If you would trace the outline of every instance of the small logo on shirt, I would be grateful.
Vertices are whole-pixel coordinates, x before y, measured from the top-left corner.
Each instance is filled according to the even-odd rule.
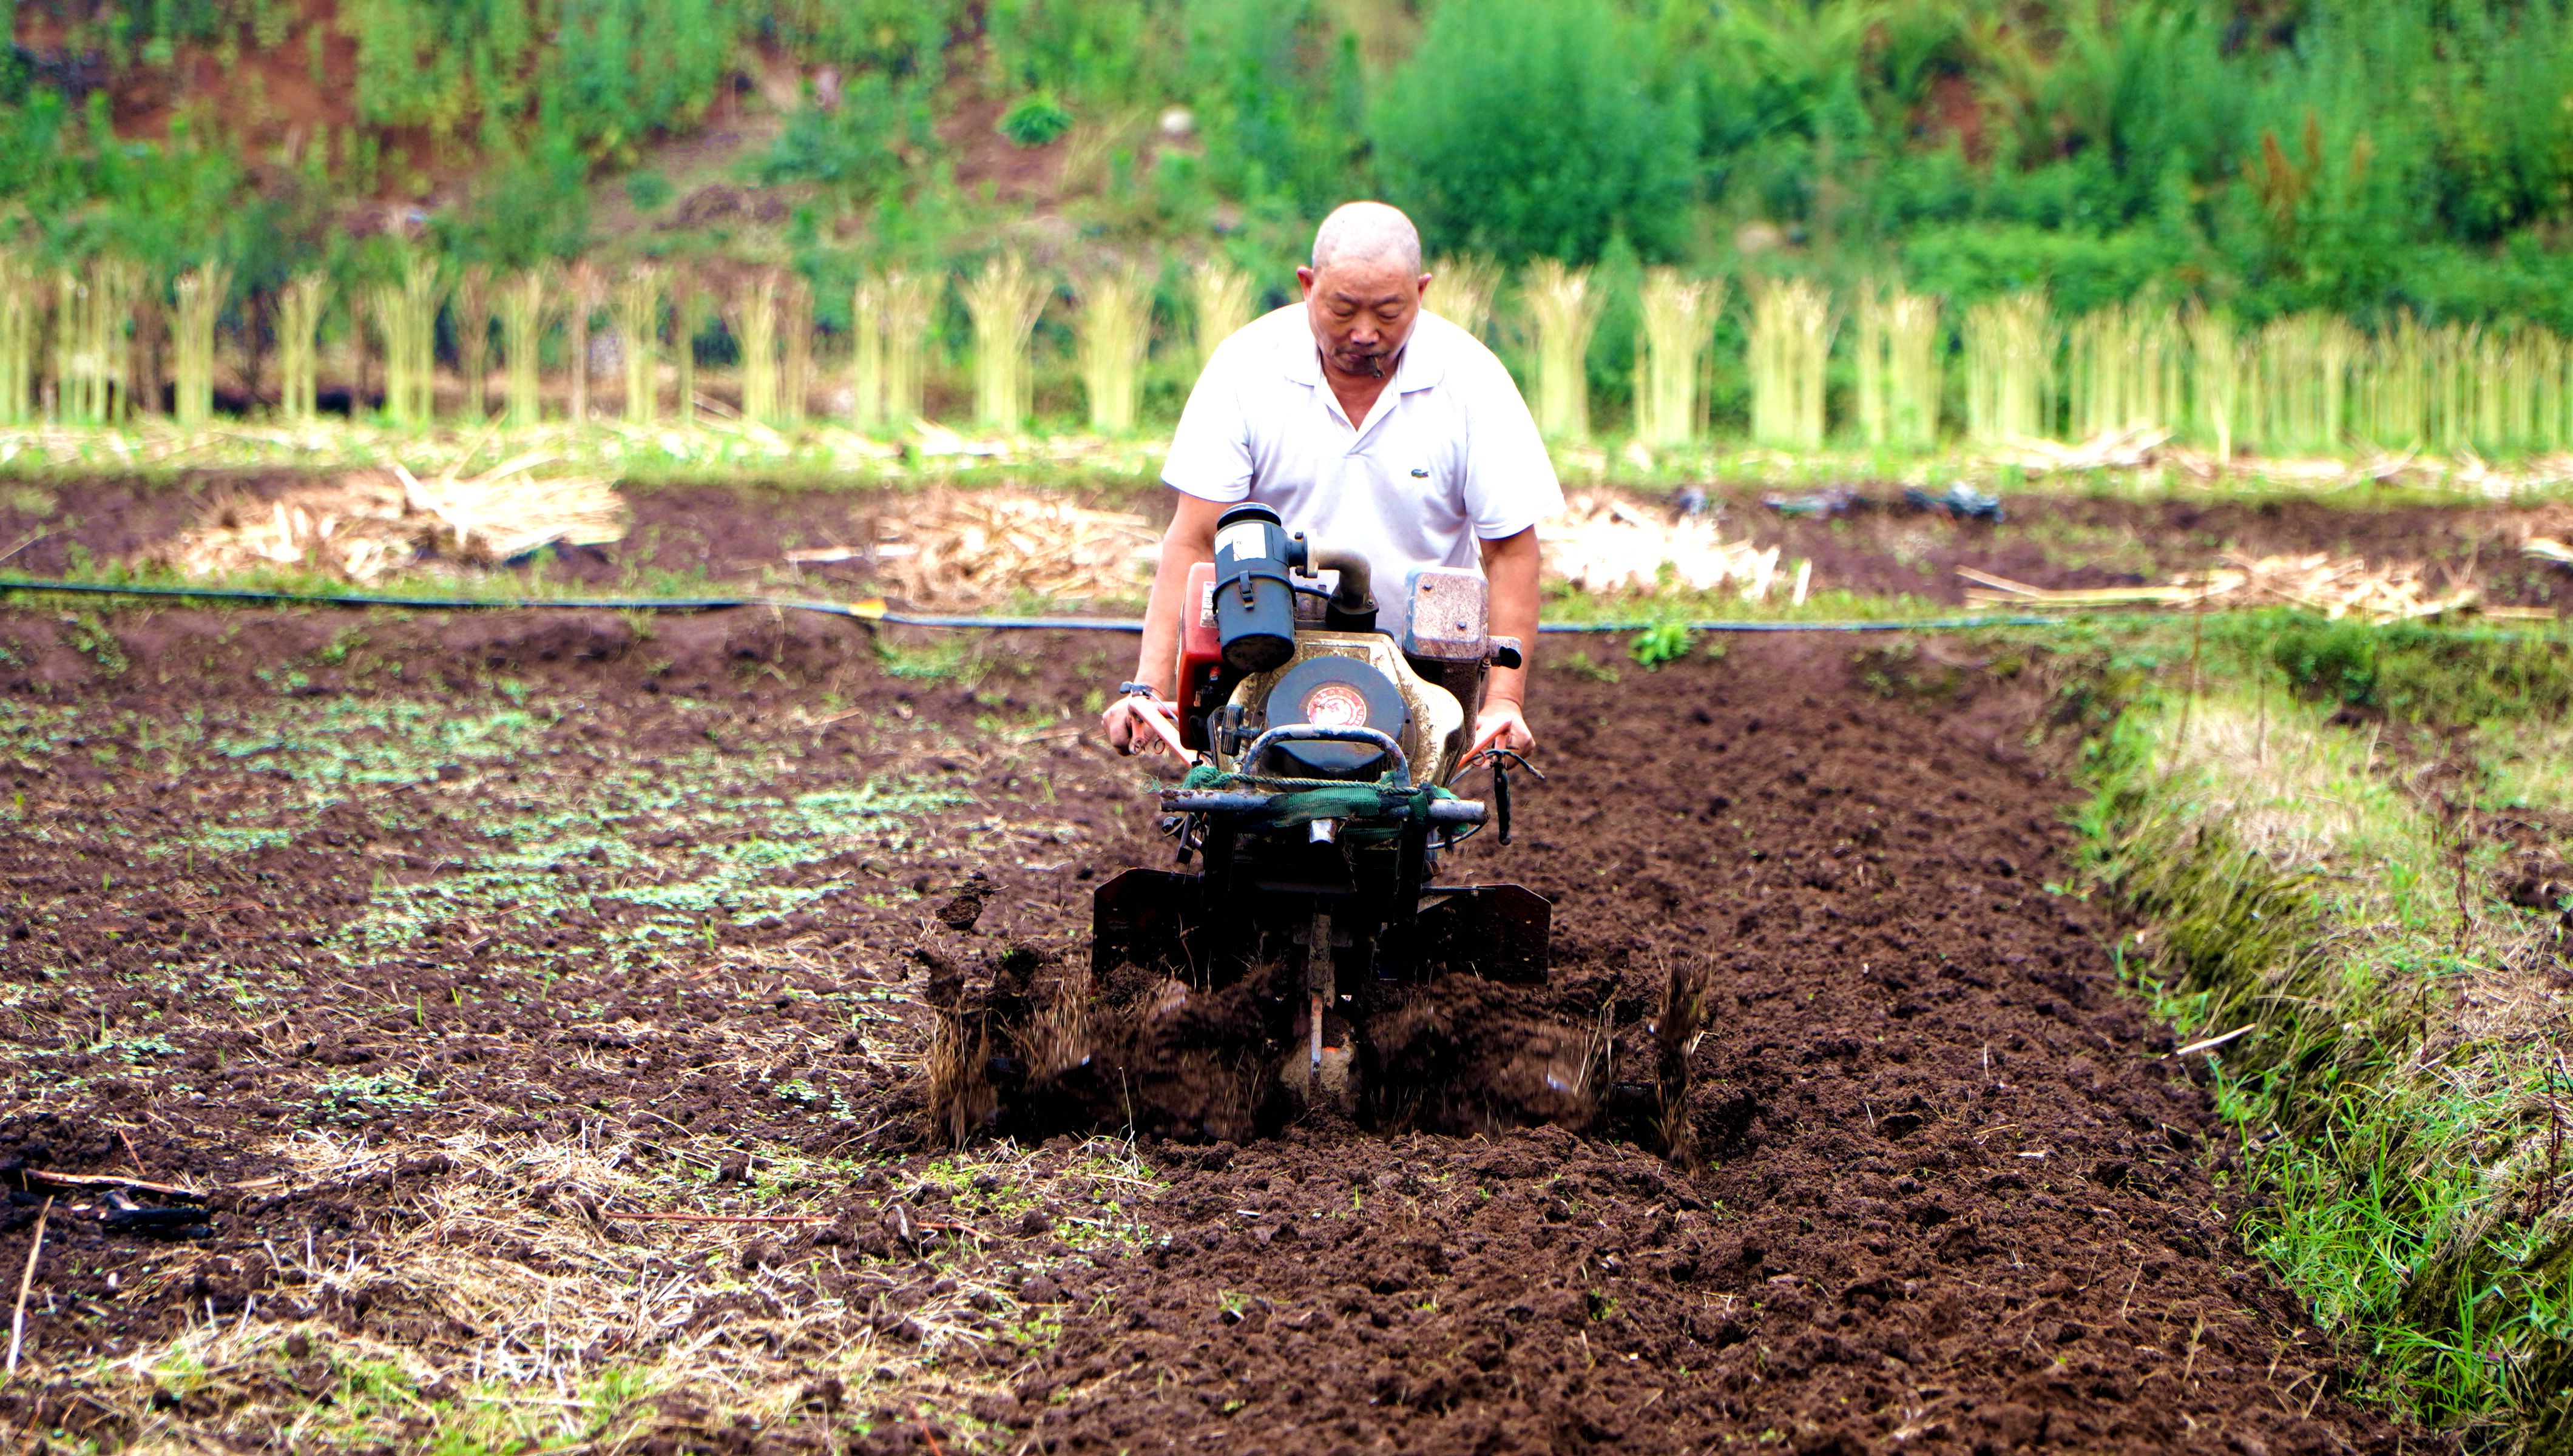
[[[1429,474],[1427,467],[1412,467],[1409,472],[1412,477],[1417,478],[1427,478]]]

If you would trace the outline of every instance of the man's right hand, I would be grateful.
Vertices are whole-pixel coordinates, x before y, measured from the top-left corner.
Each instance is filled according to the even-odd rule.
[[[1111,745],[1124,755],[1180,751],[1173,746],[1179,741],[1176,705],[1159,697],[1129,695],[1118,698],[1103,714],[1102,724]]]

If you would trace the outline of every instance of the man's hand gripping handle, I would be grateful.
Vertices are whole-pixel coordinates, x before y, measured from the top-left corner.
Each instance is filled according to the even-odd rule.
[[[1112,745],[1122,754],[1153,753],[1166,749],[1184,763],[1192,757],[1179,734],[1176,705],[1162,698],[1155,686],[1140,682],[1121,683],[1121,697],[1103,714],[1103,724]]]

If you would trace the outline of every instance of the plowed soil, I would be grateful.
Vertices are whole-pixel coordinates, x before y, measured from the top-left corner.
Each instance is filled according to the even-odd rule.
[[[1620,1021],[1642,1019],[1674,963],[1711,976],[1715,1007],[1692,1061],[1695,1167],[1543,1126],[1474,1137],[1370,1136],[1319,1114],[1267,1143],[1072,1144],[953,1157],[929,1142],[918,1070],[924,966],[1077,955],[1097,876],[1167,859],[1136,769],[1102,751],[1079,701],[1124,668],[1125,638],[879,646],[853,626],[740,615],[662,621],[538,614],[444,619],[177,612],[92,619],[0,616],[4,996],[1,1269],[21,1268],[39,1195],[58,1194],[28,1316],[32,1370],[0,1402],[20,1430],[273,1444],[314,1411],[392,1413],[316,1443],[416,1445],[488,1404],[573,1420],[618,1362],[729,1361],[724,1384],[656,1375],[602,1416],[633,1449],[1424,1451],[2339,1451],[2424,1443],[2342,1400],[2346,1367],[2225,1227],[2224,1158],[2205,1094],[2111,973],[2109,914],[2065,890],[2068,800],[2034,675],[1953,642],[1894,659],[1834,639],[1758,640],[1615,683],[1546,671],[1534,702],[1550,782],[1519,795],[1520,843],[1468,845],[1453,877],[1521,880],[1555,900],[1557,974],[1609,980]],[[107,1227],[95,1185],[46,1183],[47,1170],[192,1184],[215,1194],[200,1236],[172,1241]],[[504,1275],[599,1291],[598,1334],[535,1332],[533,1307],[469,1297]],[[816,1220],[778,1225],[621,1222],[647,1192],[670,1208]],[[389,1396],[350,1383],[342,1346],[402,1365]],[[695,1240],[627,1281],[617,1260]]]

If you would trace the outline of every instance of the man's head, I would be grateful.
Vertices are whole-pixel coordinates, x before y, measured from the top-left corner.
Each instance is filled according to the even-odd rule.
[[[1379,376],[1388,373],[1416,323],[1429,276],[1423,273],[1418,231],[1398,209],[1376,202],[1351,202],[1333,211],[1317,230],[1310,267],[1297,269],[1311,329],[1327,369],[1351,376]]]

